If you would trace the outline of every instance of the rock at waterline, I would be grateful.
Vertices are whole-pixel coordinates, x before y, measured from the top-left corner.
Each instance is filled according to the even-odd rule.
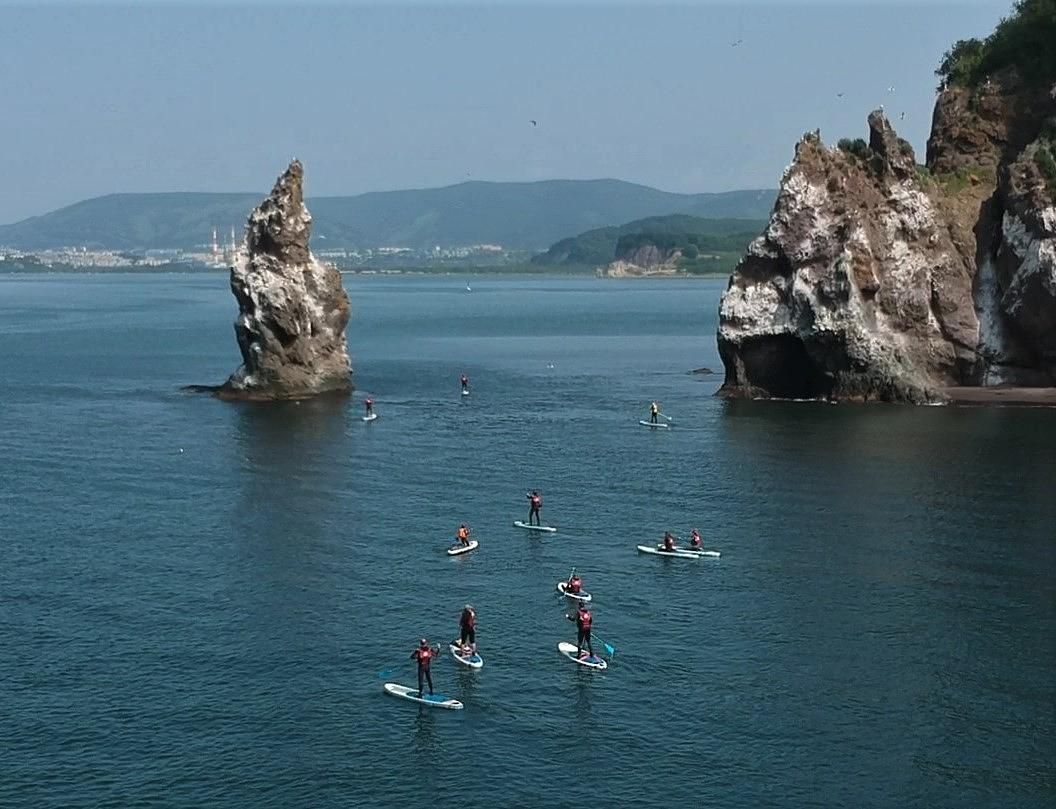
[[[247,223],[245,241],[230,270],[230,287],[240,306],[235,331],[243,363],[216,392],[222,399],[283,400],[327,394],[347,393],[352,389],[350,364],[344,332],[350,316],[350,304],[337,268],[317,260],[308,249],[312,219],[303,201],[303,166],[295,159],[278,179],[270,195],[251,213]]]
[[[881,111],[869,115],[870,143],[868,161],[843,149],[826,149],[816,133],[804,136],[785,175],[768,227],[749,247],[721,300],[718,341],[726,372],[722,393],[729,396],[800,398],[873,399],[918,402],[941,399],[941,388],[957,383],[973,358],[979,328],[972,302],[972,274],[952,243],[946,224],[917,177],[912,148],[898,137]]]

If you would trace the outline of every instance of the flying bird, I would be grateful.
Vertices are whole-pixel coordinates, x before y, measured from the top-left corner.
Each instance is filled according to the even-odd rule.
[[[905,113],[904,111],[900,113],[900,120],[904,120],[905,118]]]
[[[738,40],[733,43],[732,43],[731,47],[736,47],[743,42],[743,39],[738,39]]]
[[[842,98],[844,95],[844,93],[840,92],[835,95],[839,98]]]
[[[534,128],[534,126],[537,126],[537,121],[533,119],[531,119],[530,122]]]

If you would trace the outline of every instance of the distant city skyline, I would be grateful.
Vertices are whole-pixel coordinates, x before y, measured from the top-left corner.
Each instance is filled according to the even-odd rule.
[[[116,192],[194,191],[265,192],[292,156],[305,162],[309,195],[326,196],[454,184],[466,180],[521,181],[612,177],[677,192],[710,192],[775,187],[801,133],[819,127],[826,141],[866,136],[865,115],[880,104],[922,158],[934,100],[935,69],[944,50],[958,38],[987,35],[1011,6],[1010,0],[966,3],[866,4],[708,4],[446,5],[323,5],[297,9],[279,4],[155,4],[148,8],[54,3],[0,7],[0,153],[3,159],[0,223],[10,223],[85,199]]]

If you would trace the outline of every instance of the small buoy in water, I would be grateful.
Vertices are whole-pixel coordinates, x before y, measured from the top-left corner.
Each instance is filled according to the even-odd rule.
[[[466,287],[466,291],[469,292],[471,292],[472,291],[470,286],[468,284]]]
[[[184,449],[183,448],[179,448],[179,451],[181,454],[184,453]]]

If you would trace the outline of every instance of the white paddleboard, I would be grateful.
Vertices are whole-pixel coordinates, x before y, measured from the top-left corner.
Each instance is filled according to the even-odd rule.
[[[706,549],[683,548],[681,550],[685,553],[691,554],[704,557],[713,557],[717,558],[721,556],[720,552],[716,550]]]
[[[528,530],[547,532],[556,532],[558,528],[544,525],[532,525],[519,520],[512,522],[514,526]]]
[[[378,413],[373,413],[367,416],[363,416],[362,419],[365,422],[372,422],[378,418]]]
[[[579,594],[574,594],[570,592],[566,592],[567,581],[559,581],[557,584],[557,590],[568,598],[578,600],[584,602],[589,602],[592,600],[592,596],[586,592],[582,592]]]
[[[669,551],[663,550],[654,546],[642,545],[638,545],[637,550],[642,553],[647,553],[656,555],[669,557],[692,558],[696,559],[701,557],[701,553],[691,552],[676,548],[674,551]]]
[[[566,642],[558,642],[558,649],[564,656],[580,665],[590,668],[600,670],[606,669],[608,664],[601,658],[596,656],[593,658],[578,658],[576,645]]]
[[[458,545],[448,548],[446,552],[449,555],[454,556],[469,552],[477,548],[479,543],[475,540],[471,540],[468,545],[464,546]]]
[[[384,689],[387,694],[431,707],[459,710],[464,707],[460,701],[438,694],[425,694],[421,696],[416,688],[394,683],[384,683]]]
[[[670,426],[666,423],[655,423],[643,420],[639,420],[639,424],[643,426],[652,428],[661,429],[666,429]]]
[[[469,390],[465,390],[465,389],[461,391],[461,395],[464,396],[469,396],[470,394]]]
[[[468,656],[464,656],[458,643],[451,643],[449,646],[450,651],[455,660],[466,666],[475,669],[479,669],[483,667],[484,661],[478,652]]]

